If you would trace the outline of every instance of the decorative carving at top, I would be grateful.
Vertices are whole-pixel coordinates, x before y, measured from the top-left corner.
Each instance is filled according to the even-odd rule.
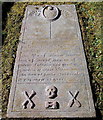
[[[49,21],[52,21],[58,18],[59,14],[59,9],[57,7],[48,5],[46,6],[42,9],[42,16]]]
[[[42,11],[36,10],[34,10],[30,12],[29,15],[30,16],[39,16],[41,12]]]

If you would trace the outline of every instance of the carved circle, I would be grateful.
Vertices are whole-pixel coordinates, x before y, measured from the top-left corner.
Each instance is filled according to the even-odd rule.
[[[57,7],[48,5],[46,6],[42,9],[42,16],[46,19],[50,21],[52,21],[56,19],[58,17],[59,13],[59,9]]]

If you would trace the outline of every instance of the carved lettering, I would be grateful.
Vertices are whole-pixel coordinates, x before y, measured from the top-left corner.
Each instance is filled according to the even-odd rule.
[[[33,47],[32,48],[33,41],[29,41],[28,43],[26,40],[26,44],[23,44],[22,46],[22,50],[20,59],[18,65],[19,65],[18,80],[16,81],[21,82],[43,82],[51,81],[49,82],[58,81],[56,82],[60,81],[61,82],[66,79],[71,75],[77,75],[81,74],[82,70],[82,68],[81,66],[82,64],[79,58],[79,62],[78,63],[78,59],[76,57],[77,55],[73,53],[72,54],[70,53],[63,54],[63,52],[60,52],[62,47],[67,46],[67,44],[66,43],[60,44],[57,41],[57,44],[54,49],[59,47],[60,48],[59,53],[54,51],[52,52],[51,53],[51,49],[46,52],[45,51],[40,54],[39,53],[38,51],[41,51],[42,48],[45,49],[43,48],[47,49],[46,46],[47,48],[46,44],[49,42],[44,42],[44,40],[42,45],[38,44],[41,43],[36,41],[35,45],[37,46]],[[81,70],[79,71],[76,70],[80,68]],[[81,57],[79,54],[78,57],[81,58]],[[33,10],[32,13],[30,14],[34,14]],[[51,48],[51,45],[50,46]],[[59,72],[56,72],[57,71]]]

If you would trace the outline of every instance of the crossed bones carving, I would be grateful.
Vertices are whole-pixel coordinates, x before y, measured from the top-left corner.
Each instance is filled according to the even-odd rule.
[[[32,110],[35,106],[35,104],[32,100],[32,99],[36,94],[36,92],[32,90],[30,97],[26,91],[24,91],[24,94],[27,99],[27,100],[22,103],[24,104],[22,104],[24,109],[26,109],[28,104],[30,103],[31,104],[31,108]]]
[[[30,102],[31,106],[31,108],[32,110],[35,106],[35,104],[32,100],[32,99],[36,94],[36,93],[33,89],[30,95],[27,95],[29,94],[25,91],[24,90],[24,94],[27,99],[22,103],[24,104],[22,104],[24,109],[27,109],[27,106]],[[70,91],[67,92],[72,96],[72,99],[69,101],[68,106],[71,107],[72,107],[74,103],[75,103],[77,107],[81,107],[81,103],[77,100],[77,97],[79,93],[79,91],[76,91],[74,95],[72,95],[74,94]]]
[[[68,92],[72,97],[73,98],[69,101],[68,106],[71,107],[72,107],[74,103],[75,103],[77,107],[81,107],[81,103],[76,99],[79,93],[79,91],[76,91],[74,95],[73,95],[71,91],[68,91]]]

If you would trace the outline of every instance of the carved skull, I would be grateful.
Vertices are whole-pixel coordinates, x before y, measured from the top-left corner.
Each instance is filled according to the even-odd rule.
[[[58,91],[56,87],[54,86],[47,86],[45,90],[47,96],[52,99],[53,98],[57,97],[57,91]]]

